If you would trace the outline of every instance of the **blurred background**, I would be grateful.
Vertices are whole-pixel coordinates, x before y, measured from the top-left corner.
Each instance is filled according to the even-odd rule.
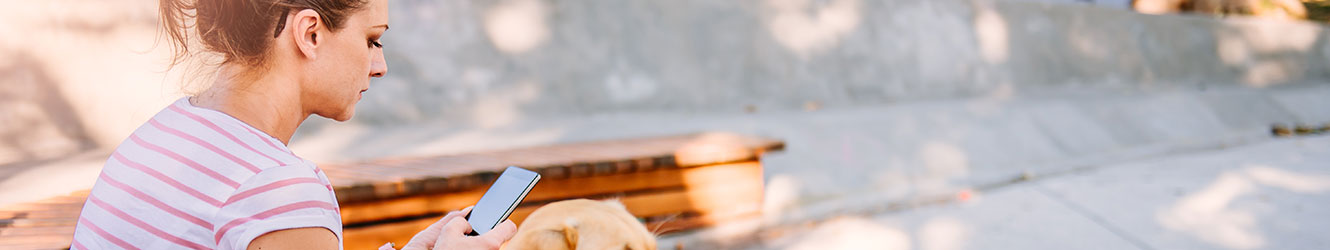
[[[1323,249],[1330,241],[1330,138],[1323,133],[1330,124],[1330,35],[1326,32],[1327,0],[652,0],[630,1],[562,0],[390,0],[391,29],[383,38],[390,73],[373,82],[350,122],[309,119],[289,145],[296,154],[319,163],[341,163],[712,131],[725,131],[784,140],[786,150],[764,157],[762,219],[756,223],[733,223],[662,236],[662,247],[785,249]],[[0,207],[91,188],[109,152],[137,127],[172,101],[200,90],[209,73],[183,66],[168,70],[169,51],[156,32],[156,2],[146,0],[5,0],[0,11]]]

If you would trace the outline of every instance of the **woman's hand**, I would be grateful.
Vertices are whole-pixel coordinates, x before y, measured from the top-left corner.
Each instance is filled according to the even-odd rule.
[[[490,231],[478,236],[467,236],[466,234],[472,231],[471,227],[465,218],[458,217],[452,219],[443,226],[443,233],[434,245],[435,249],[458,250],[483,249],[498,250],[503,243],[506,242],[514,236],[516,231],[516,224],[510,220],[507,220]]]
[[[497,250],[505,242],[512,238],[516,231],[516,225],[510,220],[506,221],[487,233],[479,236],[466,236],[465,234],[471,232],[471,227],[464,217],[471,211],[472,207],[468,207],[459,211],[450,212],[427,228],[416,234],[401,250],[419,250],[442,249],[448,250],[459,249],[486,249]],[[390,245],[380,246],[380,250],[392,249]]]

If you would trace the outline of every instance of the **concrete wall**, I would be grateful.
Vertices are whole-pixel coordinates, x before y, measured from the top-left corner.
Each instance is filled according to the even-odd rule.
[[[0,8],[0,166],[5,166],[9,163],[61,158],[70,154],[113,147],[149,117],[180,95],[179,73],[165,73],[166,48],[154,49],[155,1],[139,0],[119,1],[55,0],[51,1],[3,1],[4,8]],[[13,168],[0,167],[0,175]]]
[[[1302,22],[1143,15],[1117,9],[1077,4],[1016,1],[924,0],[605,1],[482,0],[392,0],[392,29],[385,38],[390,75],[373,83],[353,121],[339,125],[315,118],[296,140],[313,141],[324,129],[385,127],[442,124],[452,127],[490,128],[536,123],[549,118],[574,119],[607,114],[662,113],[686,115],[721,115],[799,110],[811,105],[827,109],[980,98],[1008,99],[1046,96],[1190,93],[1208,88],[1265,88],[1283,84],[1325,82],[1330,51],[1323,25]],[[15,1],[0,14],[0,125],[0,164],[55,158],[72,153],[111,148],[161,107],[183,95],[190,79],[179,69],[165,73],[166,50],[154,45],[155,1],[122,1],[54,0],[50,1]]]
[[[496,126],[542,117],[629,112],[739,113],[752,104],[758,110],[792,110],[814,101],[828,107],[887,104],[912,101],[999,95],[1021,95],[1052,90],[1073,89],[1114,92],[1187,90],[1215,86],[1263,87],[1285,83],[1324,80],[1327,75],[1326,54],[1330,52],[1323,26],[1309,23],[1238,19],[1218,21],[1207,17],[1143,15],[1122,10],[1085,5],[1016,1],[907,0],[883,1],[834,0],[706,1],[561,1],[515,0],[507,1],[393,1],[393,29],[387,36],[390,74],[367,93],[355,122],[374,125],[437,119],[480,126]]]
[[[1133,0],[1000,0],[1003,1],[1013,1],[1036,2],[1054,3],[1073,4],[1084,4],[1127,10],[1131,9]]]

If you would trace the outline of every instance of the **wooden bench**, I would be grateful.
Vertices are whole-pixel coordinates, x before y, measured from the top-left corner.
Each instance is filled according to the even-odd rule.
[[[33,202],[12,205],[0,208],[0,249],[64,249],[70,246],[77,218],[88,193],[87,189],[64,196],[55,197]]]
[[[576,198],[616,198],[652,229],[662,232],[684,230],[757,215],[760,211],[763,188],[760,158],[764,153],[783,150],[783,141],[726,133],[700,133],[687,135],[566,144],[480,153],[382,160],[352,164],[325,164],[320,166],[332,181],[340,203],[346,249],[372,249],[386,242],[402,245],[415,233],[447,212],[473,205],[503,168],[514,165],[540,172],[543,178],[511,217],[518,223],[539,206],[554,201]],[[63,248],[69,245],[73,225],[86,193],[81,193],[0,209],[0,249],[23,248]],[[35,211],[56,207],[51,213]]]

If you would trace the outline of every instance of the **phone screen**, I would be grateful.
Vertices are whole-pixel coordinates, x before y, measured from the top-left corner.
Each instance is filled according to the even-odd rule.
[[[474,231],[471,235],[479,235],[489,231],[506,219],[532,188],[540,180],[540,174],[517,167],[510,166],[500,175],[478,202],[466,218]]]

